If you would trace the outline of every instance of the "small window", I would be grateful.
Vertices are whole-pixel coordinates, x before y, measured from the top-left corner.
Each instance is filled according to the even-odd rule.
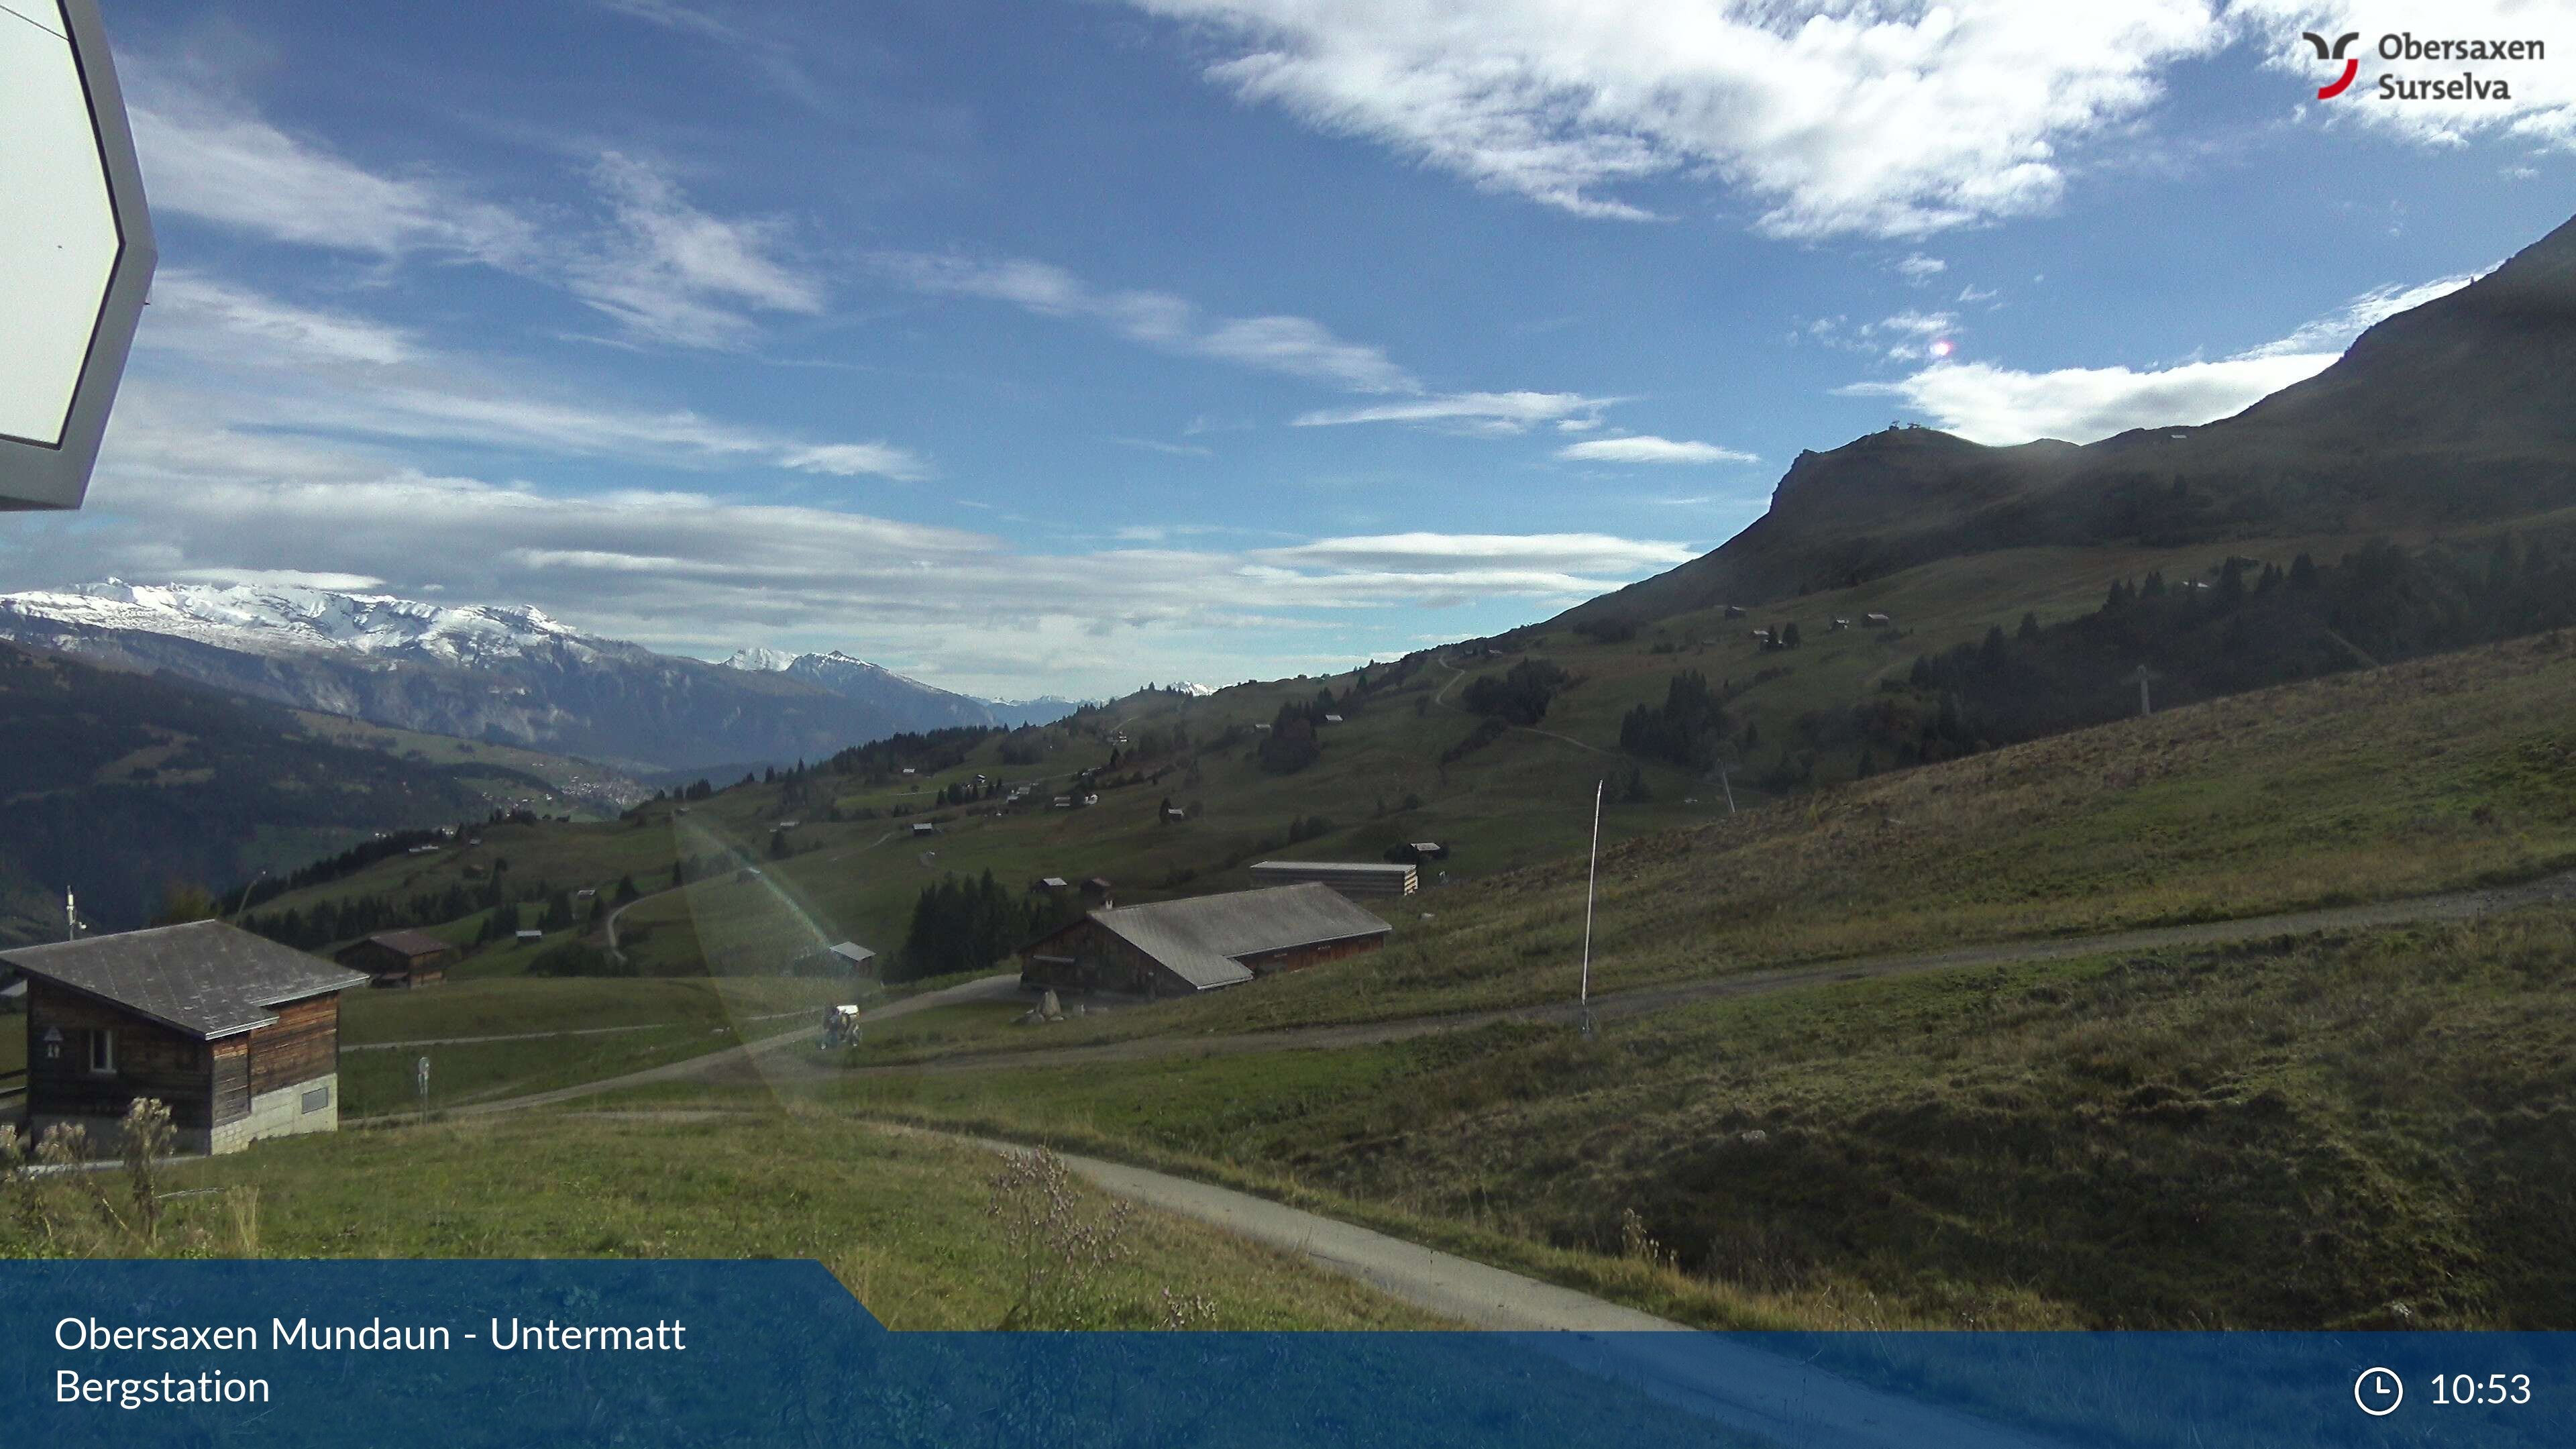
[[[302,1113],[309,1114],[324,1110],[330,1106],[331,1098],[331,1090],[328,1085],[308,1090],[302,1094],[301,1105]]]
[[[112,1073],[116,1070],[115,1053],[115,1034],[112,1030],[96,1029],[87,1033],[88,1043],[88,1069],[94,1073]]]

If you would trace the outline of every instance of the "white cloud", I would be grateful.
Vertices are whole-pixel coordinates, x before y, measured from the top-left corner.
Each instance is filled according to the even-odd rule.
[[[419,345],[406,331],[360,316],[297,306],[189,269],[163,267],[153,277],[151,345],[237,362],[246,347],[302,357],[323,365],[346,364],[384,366],[416,359]]]
[[[845,477],[870,475],[911,482],[928,476],[928,466],[912,451],[881,443],[835,444],[787,449],[777,460],[784,466],[794,470]]]
[[[1945,311],[1927,312],[1908,308],[1870,325],[1866,330],[1876,332],[1892,332],[1922,338],[1934,337],[1955,327],[1958,320],[1955,314]]]
[[[180,582],[261,587],[304,588],[354,593],[381,588],[386,581],[373,575],[281,569],[253,569],[218,567],[197,567],[172,570],[169,577]]]
[[[412,258],[470,261],[556,286],[619,322],[627,339],[693,347],[736,347],[751,338],[754,313],[817,314],[825,303],[823,286],[782,259],[785,225],[774,219],[724,220],[692,206],[667,175],[613,151],[593,164],[587,176],[602,210],[587,227],[556,220],[540,225],[436,172],[390,177],[351,161],[320,142],[291,135],[238,98],[208,90],[143,61],[133,65],[137,146],[154,206],[278,242],[370,257],[389,264]]]
[[[755,328],[742,309],[812,315],[823,310],[822,286],[777,259],[785,224],[775,221],[724,221],[693,207],[666,176],[621,154],[608,153],[594,167],[592,178],[617,222],[589,253],[569,262],[571,290],[585,302],[621,322],[631,335],[689,346],[722,347],[742,343]]]
[[[1202,445],[1174,443],[1159,440],[1120,436],[1115,436],[1109,440],[1123,446],[1175,456],[1208,459],[1216,457],[1214,449]]]
[[[1703,442],[1674,440],[1648,435],[1638,435],[1589,440],[1558,449],[1557,458],[1573,461],[1658,464],[1755,463],[1760,460],[1756,454]]]
[[[1843,395],[1897,397],[1950,431],[1983,444],[2014,444],[2045,437],[2087,443],[2134,427],[2201,424],[2234,414],[2261,397],[2310,376],[2333,361],[2333,354],[2246,358],[2190,363],[2159,370],[2137,371],[2124,367],[2062,369],[2041,373],[2022,372],[1982,363],[1933,365],[1897,382],[1856,384],[1839,390]]]
[[[1166,672],[1275,677],[1354,650],[1333,643],[1366,611],[1517,598],[1541,608],[1592,594],[1693,556],[1683,544],[1613,537],[1414,534],[1350,537],[1252,551],[1172,545],[1182,528],[1151,530],[1106,549],[1058,554],[1029,552],[983,533],[808,505],[756,501],[661,486],[570,495],[408,468],[328,440],[226,430],[148,381],[117,415],[87,513],[79,519],[40,518],[0,539],[0,570],[31,587],[111,574],[135,578],[294,579],[460,601],[531,603],[582,628],[659,648],[719,657],[750,639],[803,647],[840,647],[977,692],[1020,695],[1050,688],[1096,693],[1135,686],[1139,657]]]
[[[1314,319],[1281,315],[1210,319],[1188,300],[1160,291],[1095,289],[1060,267],[1025,259],[986,261],[911,253],[887,253],[876,258],[879,268],[904,284],[925,293],[997,300],[1042,315],[1097,321],[1131,340],[1171,352],[1203,357],[1365,393],[1419,392],[1420,382],[1376,346],[1345,341]]]
[[[137,374],[161,383],[160,398],[184,397],[211,424],[235,430],[228,446],[257,450],[261,435],[308,433],[531,450],[559,456],[604,457],[680,467],[755,465],[837,476],[875,475],[905,481],[929,476],[929,464],[916,453],[883,441],[814,442],[731,425],[683,409],[658,411],[564,395],[562,390],[437,353],[407,333],[355,315],[300,307],[205,274],[183,270],[161,276],[137,339]]]
[[[2012,444],[2045,437],[2085,443],[2138,427],[2196,425],[2233,415],[2263,397],[2321,372],[2369,325],[2466,285],[2474,277],[2462,274],[2414,286],[2377,288],[2282,338],[2222,359],[2147,370],[2119,366],[2026,372],[1980,363],[1936,364],[1897,381],[1854,384],[1837,390],[1841,395],[1896,397],[1944,428],[1981,443]]]
[[[122,59],[136,147],[152,206],[158,211],[191,216],[278,241],[392,259],[416,253],[463,258],[498,266],[518,266],[537,248],[537,230],[514,214],[433,173],[386,177],[361,167],[318,142],[291,135],[234,98],[203,89],[138,55]]]
[[[2242,356],[2259,358],[2286,355],[2340,354],[2360,333],[2378,322],[2460,289],[2484,273],[2455,274],[2410,287],[2390,284],[2365,292],[2334,312],[2306,324],[2285,338],[2249,350]]]
[[[1909,282],[1915,285],[1923,285],[1946,270],[1946,262],[1941,259],[1915,252],[1894,263],[1893,268]]]
[[[1517,194],[1585,216],[1642,218],[1649,208],[1617,193],[1645,181],[1713,172],[1763,206],[1757,225],[1772,234],[1915,236],[2049,206],[2065,185],[2069,147],[2145,111],[2159,96],[2163,67],[2220,48],[2228,34],[2207,0],[2149,0],[2072,20],[2064,7],[2004,0],[1905,1],[1868,7],[1827,0],[1719,4],[1706,0],[1468,0],[1130,0],[1144,11],[1200,24],[1230,50],[1207,76],[1247,99],[1281,106],[1313,128],[1372,141],[1495,191]]]
[[[1478,430],[1518,433],[1534,425],[1571,419],[1589,425],[1596,422],[1598,412],[1618,399],[1588,397],[1580,394],[1516,391],[1508,392],[1471,392],[1428,397],[1411,401],[1312,411],[1293,419],[1296,426],[1327,426],[1382,422],[1453,423]]]

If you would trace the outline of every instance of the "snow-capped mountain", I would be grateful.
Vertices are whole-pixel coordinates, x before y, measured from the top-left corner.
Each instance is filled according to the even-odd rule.
[[[752,672],[784,672],[794,664],[798,656],[763,646],[751,646],[739,650],[722,662],[725,667]]]
[[[1018,723],[974,699],[929,687],[845,656],[784,656],[773,650],[745,650],[723,667],[581,632],[529,607],[455,606],[306,587],[254,585],[138,585],[111,579],[73,589],[0,595],[0,638],[125,670],[159,671],[282,703],[412,729],[523,745],[635,769],[677,769],[711,762],[810,759],[892,733],[962,724]]]
[[[779,674],[803,680],[841,696],[856,699],[913,698],[924,712],[965,705],[949,723],[1009,726],[1052,722],[1078,710],[1079,703],[1054,697],[1008,702],[980,700],[943,691],[835,649],[827,653],[791,655],[761,645],[740,649],[724,663],[735,670]]]
[[[90,630],[141,631],[254,653],[321,652],[472,666],[502,660],[635,647],[587,638],[532,607],[443,606],[378,595],[360,595],[294,586],[133,585],[113,578],[63,591],[36,591],[0,597],[0,610],[11,616],[43,617],[63,626]]]

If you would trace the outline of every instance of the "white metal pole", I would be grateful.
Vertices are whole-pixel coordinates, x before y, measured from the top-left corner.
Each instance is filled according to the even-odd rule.
[[[1604,780],[1596,782],[1596,798],[1593,822],[1591,860],[1587,878],[1587,901],[1579,1004],[1588,1012],[1589,953],[1592,936],[1594,909],[1597,887],[1598,846],[1603,796],[1607,784]]]

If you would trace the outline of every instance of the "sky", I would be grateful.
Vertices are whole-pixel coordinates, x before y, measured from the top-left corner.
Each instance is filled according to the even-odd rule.
[[[2490,0],[2350,6],[2331,23],[2276,0],[2140,0],[2097,18],[2058,3],[1716,3],[1712,0],[943,0],[943,4],[578,0],[390,6],[116,0],[108,15],[160,239],[162,265],[84,511],[0,517],[0,590],[97,580],[300,583],[456,603],[533,604],[582,629],[711,659],[745,646],[846,651],[945,687],[1008,698],[1317,673],[1530,621],[1708,551],[1760,515],[1789,463],[1902,419],[1997,444],[2215,419],[2322,368],[2369,322],[2465,283],[2576,213],[2576,7]],[[2544,41],[2541,62],[2383,60],[2381,35]],[[2378,78],[2504,79],[2509,100],[2381,100]],[[2361,32],[2353,87],[2330,100],[2308,29]]]

